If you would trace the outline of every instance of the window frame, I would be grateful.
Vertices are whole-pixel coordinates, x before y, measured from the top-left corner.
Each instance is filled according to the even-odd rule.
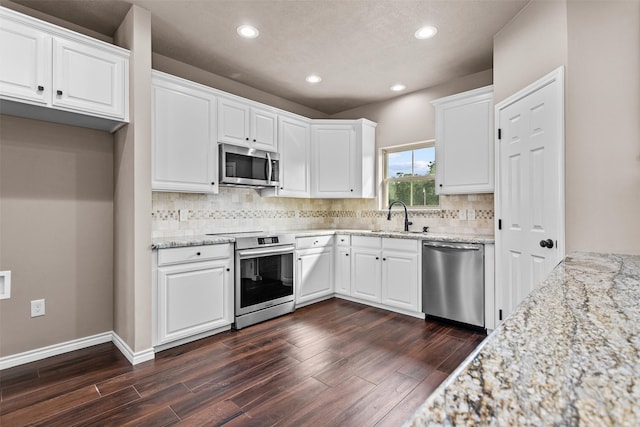
[[[387,208],[389,203],[388,196],[388,187],[390,182],[405,182],[431,180],[436,181],[436,174],[427,175],[392,178],[388,178],[388,155],[394,153],[432,147],[435,149],[435,139],[421,141],[405,144],[380,148],[380,169],[381,173],[380,186],[380,200],[379,207],[382,211]],[[406,206],[411,210],[440,210],[440,204],[434,205]],[[410,196],[413,198],[413,191]]]

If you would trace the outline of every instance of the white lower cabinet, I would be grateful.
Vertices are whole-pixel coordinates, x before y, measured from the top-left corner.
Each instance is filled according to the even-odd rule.
[[[347,295],[347,296],[351,294],[351,251],[349,247],[340,247],[338,246],[336,250],[335,263],[335,281],[334,285],[336,294]]]
[[[333,236],[320,236],[316,237],[306,237],[296,239],[296,266],[294,279],[296,290],[296,305],[304,304],[324,298],[331,297],[334,293],[334,263]]]
[[[380,258],[381,254],[379,249],[371,249],[359,247],[352,247],[351,290],[351,296],[364,300],[381,303],[381,263]]]
[[[228,244],[222,245],[202,246],[159,250],[156,258],[157,268],[154,304],[155,330],[154,346],[175,342],[179,344],[192,338],[196,339],[219,330],[229,329],[233,321],[233,246]]]
[[[419,302],[421,281],[420,276],[419,241],[411,239],[402,239],[371,237],[353,236],[351,241],[350,256],[351,260],[350,269],[350,293],[343,293],[360,300],[373,302],[410,312],[417,313],[420,309]],[[336,290],[344,285],[336,284]]]

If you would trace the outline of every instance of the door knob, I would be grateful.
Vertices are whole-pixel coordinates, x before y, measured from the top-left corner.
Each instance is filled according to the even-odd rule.
[[[540,242],[540,246],[544,248],[545,247],[550,249],[554,247],[554,243],[552,239],[548,239],[544,240],[541,240]]]

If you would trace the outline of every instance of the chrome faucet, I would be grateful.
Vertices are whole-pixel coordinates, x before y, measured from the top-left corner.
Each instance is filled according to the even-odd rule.
[[[404,207],[404,231],[407,232],[409,231],[409,225],[413,225],[411,224],[413,223],[408,221],[408,213],[406,204],[402,201],[398,200],[391,202],[388,209],[388,213],[387,220],[391,220],[391,209],[394,205],[399,203],[400,204]]]

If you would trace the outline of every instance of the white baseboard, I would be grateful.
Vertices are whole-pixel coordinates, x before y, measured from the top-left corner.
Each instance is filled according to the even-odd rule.
[[[112,332],[112,340],[114,344],[120,351],[129,361],[133,365],[135,365],[155,358],[155,353],[153,347],[136,353],[129,347],[127,343],[114,332]]]
[[[96,345],[112,341],[113,332],[110,331],[99,334],[57,344],[12,355],[0,358],[0,370],[44,359],[50,357]]]
[[[129,361],[133,365],[154,359],[155,357],[154,349],[152,348],[136,353],[132,351],[128,345],[113,331],[110,331],[99,334],[57,344],[12,355],[0,358],[0,370],[2,370],[21,365],[41,360],[50,357],[108,342],[113,342],[114,344]]]

